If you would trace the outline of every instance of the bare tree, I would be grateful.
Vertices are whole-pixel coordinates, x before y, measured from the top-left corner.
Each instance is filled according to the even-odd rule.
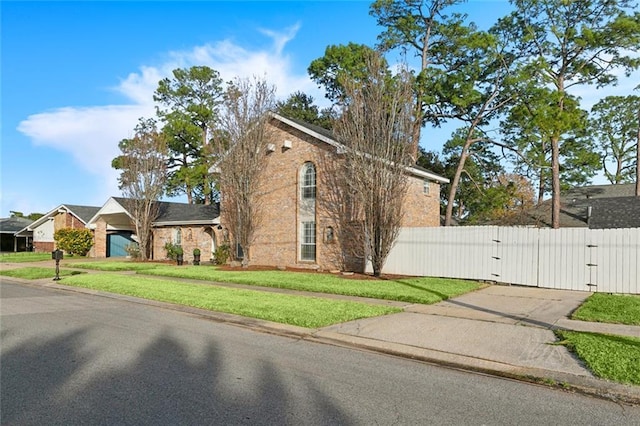
[[[412,76],[403,67],[396,76],[391,76],[381,56],[374,52],[367,60],[368,78],[358,81],[346,79],[342,83],[348,99],[342,115],[335,124],[334,132],[339,141],[346,147],[344,169],[347,195],[356,203],[361,221],[361,230],[366,237],[368,255],[371,260],[375,277],[380,275],[385,261],[398,236],[403,216],[403,206],[408,187],[407,168],[411,163],[414,118],[412,111]]]
[[[127,199],[125,207],[133,217],[142,261],[149,259],[151,252],[151,228],[158,215],[158,201],[164,193],[167,173],[167,157],[168,151],[166,141],[162,133],[158,131],[155,119],[141,119],[135,129],[135,136],[130,139],[124,139],[118,144],[122,154],[112,161],[112,167],[122,171],[119,180],[119,186],[123,195]]]
[[[222,219],[229,232],[233,247],[232,253],[235,259],[242,258],[242,266],[248,266],[250,261],[250,248],[254,241],[255,233],[260,224],[260,203],[259,178],[264,165],[264,157],[270,138],[267,130],[268,112],[275,106],[275,87],[270,85],[264,80],[254,79],[237,79],[230,83],[225,96],[224,107],[220,120],[221,130],[225,137],[214,138],[214,151],[218,159],[219,182],[221,190],[221,209]]]

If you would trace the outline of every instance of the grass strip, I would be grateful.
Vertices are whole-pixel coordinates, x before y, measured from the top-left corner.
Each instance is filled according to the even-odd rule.
[[[618,336],[604,334],[568,331],[556,331],[562,340],[560,344],[565,345],[581,359],[596,376],[621,383],[640,385],[640,339],[632,337]]]
[[[0,271],[0,275],[16,278],[27,279],[31,280],[55,277],[55,268],[31,267],[20,268]],[[85,272],[61,269],[59,271],[59,276],[69,276],[81,274]]]
[[[327,274],[284,271],[222,271],[214,267],[157,265],[157,267],[139,272],[145,274],[211,281],[216,282],[227,282],[276,288],[365,297],[414,303],[431,304],[475,290],[480,288],[480,284],[472,281],[424,277],[392,280],[367,280],[347,279],[337,275]]]
[[[87,262],[77,262],[67,265],[76,268],[104,271],[140,271],[152,269],[163,265],[157,263],[149,262],[119,261],[89,261]]]
[[[199,308],[310,328],[316,328],[357,319],[383,315],[402,311],[396,308],[370,305],[356,302],[333,300],[310,297],[288,295],[250,290],[225,288],[207,284],[181,283],[156,278],[107,274],[87,274],[64,278],[61,284],[86,288]]]
[[[22,252],[18,252],[14,253],[4,253],[0,254],[0,263],[14,263],[35,262],[47,260],[51,260],[51,253]]]
[[[595,322],[614,323],[630,325],[640,325],[640,296],[636,295],[620,295],[601,293],[594,293],[573,313],[572,319]]]

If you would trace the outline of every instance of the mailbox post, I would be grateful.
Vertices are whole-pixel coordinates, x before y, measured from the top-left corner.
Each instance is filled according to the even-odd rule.
[[[55,276],[53,279],[55,281],[60,280],[59,273],[59,264],[61,259],[62,261],[63,257],[63,253],[61,250],[57,249],[53,251],[52,252],[52,259],[55,260],[56,265]]]

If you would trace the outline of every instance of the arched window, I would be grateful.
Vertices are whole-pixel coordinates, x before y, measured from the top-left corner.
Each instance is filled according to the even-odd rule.
[[[302,199],[316,199],[316,170],[314,164],[310,162],[308,162],[303,165],[301,172],[301,193]]]
[[[300,232],[299,239],[299,260],[304,261],[316,261],[316,169],[313,163],[305,162],[300,170],[300,177],[299,181],[300,191],[300,199],[298,213],[298,220]]]

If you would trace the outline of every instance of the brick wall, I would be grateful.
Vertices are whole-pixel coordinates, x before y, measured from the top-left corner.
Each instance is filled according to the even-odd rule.
[[[92,257],[101,258],[106,258],[107,252],[107,223],[103,218],[99,218],[96,222],[96,227],[94,233],[94,245],[90,254]]]
[[[55,243],[53,242],[41,241],[36,241],[38,242],[34,242],[34,251],[37,252],[50,252],[54,250],[55,250]]]
[[[355,257],[353,247],[361,247],[363,243],[355,222],[349,221],[357,218],[356,212],[350,212],[338,202],[341,183],[335,180],[342,158],[336,153],[335,148],[277,120],[272,120],[273,130],[271,140],[276,150],[265,154],[265,165],[259,184],[259,225],[251,252],[251,264],[329,270],[364,270],[363,259]],[[299,187],[300,170],[306,162],[312,162],[316,167],[316,262],[300,261],[300,235],[299,214],[300,210]],[[429,194],[423,194],[423,179],[411,177],[403,225],[408,227],[439,226],[439,183],[431,182]],[[223,197],[221,222],[224,226],[227,211]],[[291,149],[284,146],[285,140],[291,142]],[[329,240],[328,235],[333,233],[333,238]]]
[[[198,247],[201,252],[201,262],[207,262],[211,260],[212,256],[212,240],[216,230],[209,226],[181,226],[181,244],[184,254],[184,262],[193,263],[193,250]],[[162,227],[153,229],[153,260],[163,260],[167,259],[166,251],[164,247],[167,242],[173,242],[173,238],[176,227]]]

